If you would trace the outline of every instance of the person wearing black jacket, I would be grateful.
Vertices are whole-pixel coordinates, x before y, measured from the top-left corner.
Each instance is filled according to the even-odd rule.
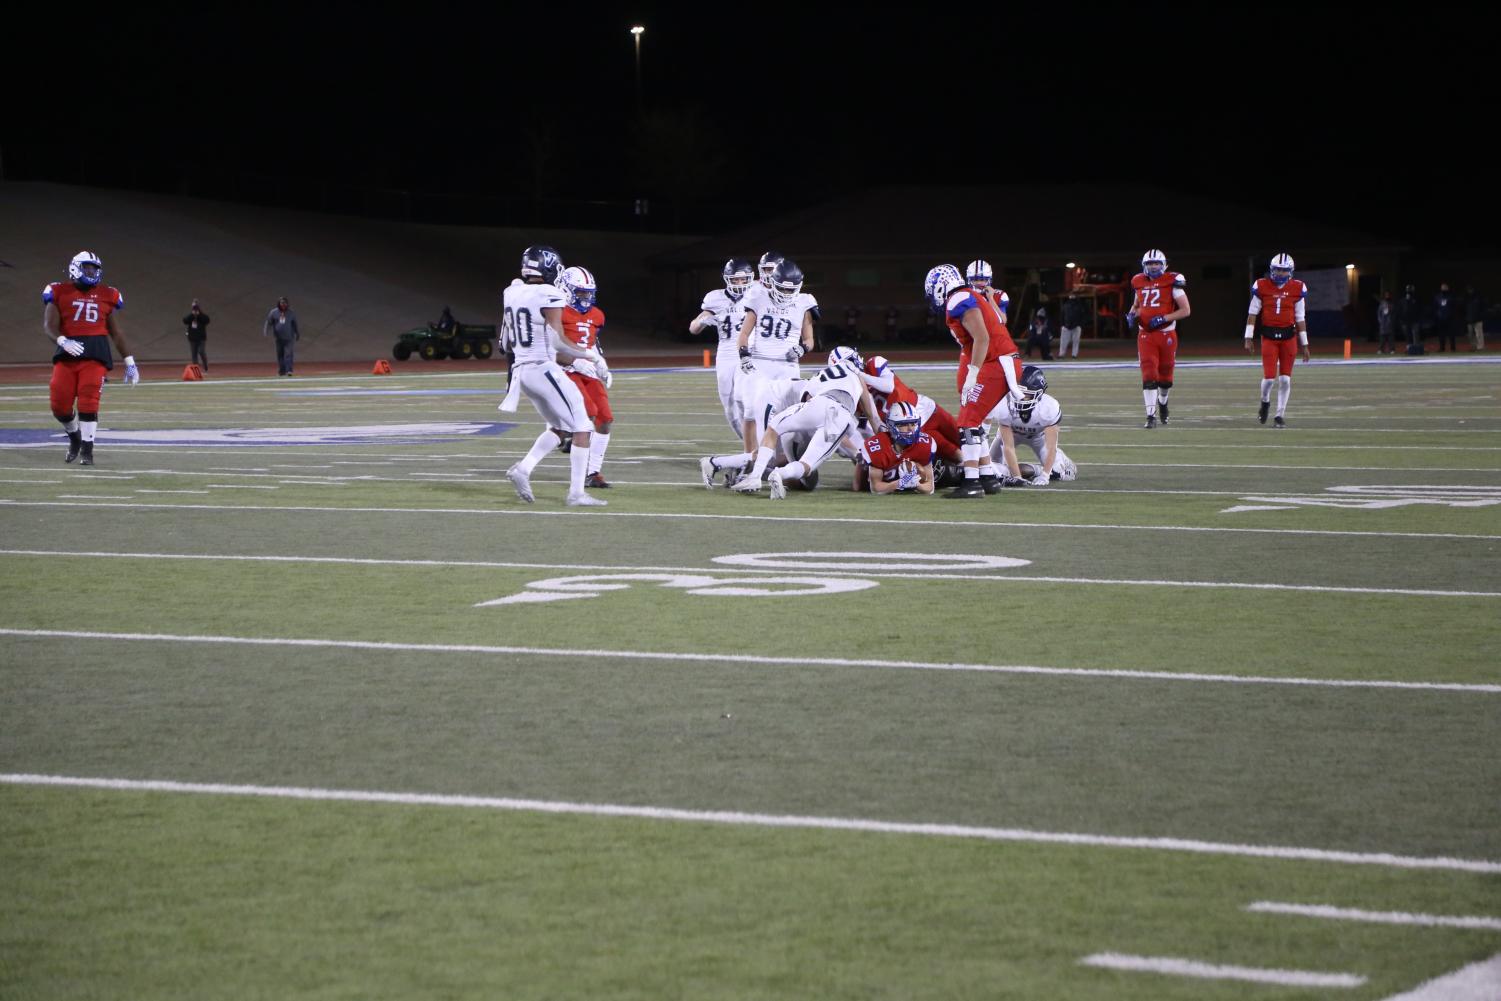
[[[1072,343],[1072,357],[1078,358],[1082,327],[1086,314],[1086,306],[1076,293],[1070,293],[1063,303],[1061,309],[1061,330],[1058,357],[1061,359],[1069,355],[1069,348]]]
[[[1030,359],[1034,347],[1040,347],[1042,360],[1052,361],[1051,346],[1052,332],[1047,312],[1044,307],[1039,307],[1034,314],[1034,318],[1027,332],[1027,339],[1024,351],[1025,357]]]
[[[1406,336],[1409,348],[1409,354],[1422,354],[1423,336],[1422,324],[1423,316],[1423,309],[1417,298],[1415,286],[1408,284],[1405,289],[1403,297],[1398,301],[1397,308],[1398,319],[1402,333]]]
[[[1457,351],[1456,338],[1456,327],[1459,319],[1457,305],[1448,284],[1443,282],[1432,303],[1432,314],[1433,324],[1439,339],[1439,353],[1445,352],[1446,339],[1450,350]]]
[[[209,316],[201,310],[199,303],[196,299],[192,301],[190,311],[183,319],[186,334],[190,347],[192,364],[198,364],[203,372],[207,374],[208,366],[206,351],[206,329],[210,321]]]
[[[1473,351],[1484,351],[1484,324],[1485,302],[1478,294],[1473,286],[1467,286],[1465,293],[1465,308],[1464,315],[1467,337]]]

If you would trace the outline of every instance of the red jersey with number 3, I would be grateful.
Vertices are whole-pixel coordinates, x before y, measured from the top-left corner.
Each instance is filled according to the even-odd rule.
[[[564,335],[571,343],[582,349],[599,349],[599,333],[605,323],[605,315],[597,306],[593,306],[586,312],[581,312],[571,305],[565,305],[562,309],[561,324]],[[593,363],[576,358],[567,368],[591,378],[598,378],[597,371]]]
[[[962,288],[954,291],[947,297],[944,308],[946,324],[961,348],[961,364],[969,364],[973,345],[973,337],[963,324],[965,314],[972,310],[978,310],[989,335],[989,345],[985,358],[978,360],[977,365],[995,361],[1001,357],[1017,353],[1017,348],[1010,335],[1004,320],[996,308],[982,295],[969,288]]]
[[[1186,281],[1180,273],[1167,271],[1154,279],[1141,272],[1133,276],[1130,282],[1134,292],[1132,311],[1136,313],[1140,330],[1148,332],[1150,321],[1155,317],[1168,314],[1176,310],[1175,293],[1186,288]],[[1159,328],[1159,332],[1175,330],[1175,321]]]
[[[84,352],[78,359],[93,359],[101,362],[108,368],[114,367],[109,345],[107,316],[124,306],[122,294],[115,287],[99,285],[83,289],[71,282],[56,282],[45,286],[42,295],[44,303],[55,305],[59,314],[61,334],[83,344]],[[58,349],[53,361],[70,361],[73,357]]]

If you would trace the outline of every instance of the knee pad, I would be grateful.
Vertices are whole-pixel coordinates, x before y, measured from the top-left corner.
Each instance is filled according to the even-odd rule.
[[[1173,380],[1160,380],[1155,383],[1157,389],[1171,389],[1173,385]]]
[[[1142,385],[1142,390],[1154,390],[1160,384],[1152,380],[1143,380]]]
[[[97,422],[99,419],[97,412],[84,412],[80,411],[77,418],[81,421]]]
[[[959,429],[961,447],[965,445],[983,445],[984,441],[984,436],[983,429],[978,427],[968,427]]]

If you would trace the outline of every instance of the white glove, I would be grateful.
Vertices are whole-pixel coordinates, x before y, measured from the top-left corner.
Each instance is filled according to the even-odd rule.
[[[967,365],[967,373],[961,391],[961,401],[968,401],[972,392],[976,389],[980,367],[973,364]]]
[[[900,476],[897,490],[908,490],[917,487],[920,481],[920,474],[915,464],[909,460],[904,460],[899,467]]]
[[[613,374],[605,365],[602,358],[601,361],[596,367],[597,376],[603,383],[607,390],[612,386],[613,380]]]
[[[807,349],[799,342],[788,349],[786,356],[787,362],[797,362],[804,354]]]
[[[1040,486],[1045,487],[1050,483],[1047,473],[1039,472],[1028,481],[1031,486]]]
[[[139,371],[133,356],[127,356],[124,360],[126,368],[124,379],[126,384],[137,384],[140,380],[140,376]]]
[[[582,359],[593,364],[597,367],[603,367],[605,364],[602,356],[595,350],[591,348],[584,351],[582,355]]]
[[[741,356],[740,365],[740,370],[744,373],[748,374],[755,371],[755,366],[750,356],[747,354]]]
[[[73,357],[81,356],[85,350],[84,346],[80,341],[63,336],[58,336],[57,341],[58,347]]]

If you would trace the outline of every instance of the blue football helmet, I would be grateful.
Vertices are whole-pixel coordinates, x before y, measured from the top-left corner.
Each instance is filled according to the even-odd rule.
[[[747,259],[733,258],[726,262],[722,270],[722,276],[724,281],[726,294],[733,301],[738,301],[750,287],[756,276],[756,269]]]
[[[767,289],[771,289],[773,272],[777,266],[785,260],[785,256],[777,251],[767,251],[759,258],[758,267],[761,282]]]
[[[804,280],[802,269],[791,259],[782,259],[774,268],[768,290],[772,301],[779,305],[791,305],[801,290]]]
[[[1285,285],[1292,277],[1294,270],[1294,261],[1292,257],[1284,252],[1274,257],[1270,263],[1270,279],[1278,286]]]
[[[887,424],[892,440],[904,448],[915,443],[921,431],[921,416],[911,404],[904,402],[898,402],[891,407],[888,413]]]
[[[1155,279],[1162,276],[1166,271],[1167,260],[1164,253],[1159,249],[1154,248],[1147,251],[1141,258],[1142,271],[1147,277]]]
[[[1020,384],[1024,392],[1023,398],[1015,404],[1015,408],[1023,420],[1028,420],[1047,388],[1047,382],[1045,374],[1039,366],[1027,365],[1023,368]]]
[[[78,285],[91,287],[97,285],[102,277],[102,262],[96,254],[88,251],[81,251],[71,259],[68,271],[69,279]]]
[[[583,267],[573,266],[563,271],[559,280],[563,291],[567,294],[574,309],[581,313],[587,313],[595,304],[597,292],[597,284],[592,273]]]
[[[926,276],[924,286],[925,299],[933,309],[940,313],[944,312],[944,305],[950,293],[966,285],[966,281],[957,268],[950,264],[941,264],[931,269]]]
[[[522,253],[520,271],[522,277],[540,277],[545,283],[556,283],[563,268],[560,256],[556,250],[546,245],[528,246]]]

